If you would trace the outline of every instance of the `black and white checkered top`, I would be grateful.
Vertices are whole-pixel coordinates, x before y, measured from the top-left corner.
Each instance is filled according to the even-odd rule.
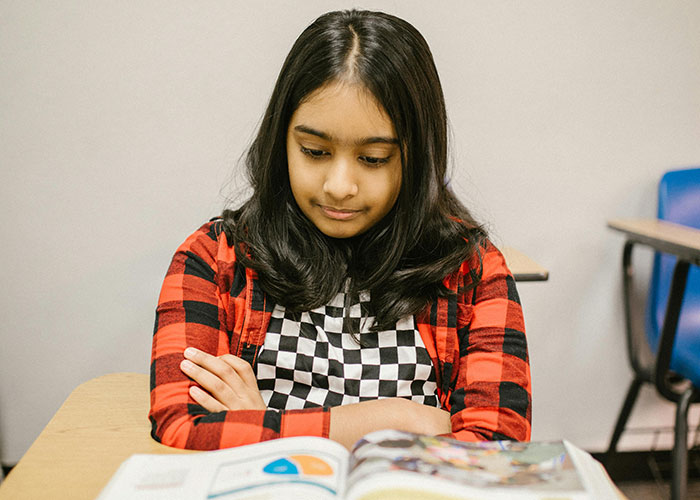
[[[388,397],[403,397],[428,405],[439,407],[435,370],[415,324],[413,316],[400,319],[394,329],[377,332],[369,332],[374,318],[366,314],[363,320],[362,310],[369,311],[369,292],[361,292],[357,301],[351,303],[341,291],[329,304],[304,313],[290,313],[282,306],[276,305],[271,317],[264,343],[258,355],[256,366],[256,374],[261,395],[268,407],[279,409],[297,409],[320,406],[329,407]]]

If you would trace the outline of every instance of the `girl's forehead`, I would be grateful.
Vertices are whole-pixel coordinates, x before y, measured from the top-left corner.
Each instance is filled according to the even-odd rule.
[[[323,131],[329,135],[338,136],[348,135],[353,136],[385,136],[395,138],[394,125],[385,110],[371,92],[365,87],[359,84],[342,82],[331,82],[314,91],[304,99],[294,113],[290,122],[290,130],[300,125]]]
[[[378,108],[379,112],[385,113],[384,109],[371,91],[366,86],[359,82],[339,80],[333,80],[316,89],[303,98],[297,109],[305,105],[322,105],[332,103],[336,103],[340,100],[351,99],[366,107],[373,106]]]

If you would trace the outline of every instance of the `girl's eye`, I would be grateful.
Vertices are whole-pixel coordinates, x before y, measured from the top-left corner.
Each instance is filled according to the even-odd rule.
[[[381,157],[361,156],[359,158],[362,162],[371,166],[378,166],[387,163],[392,156],[385,157]]]
[[[306,148],[302,146],[301,149],[302,153],[303,153],[313,159],[319,159],[328,154],[326,151],[308,148]]]

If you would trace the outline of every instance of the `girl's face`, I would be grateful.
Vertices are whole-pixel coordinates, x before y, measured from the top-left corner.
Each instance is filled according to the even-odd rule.
[[[292,193],[299,207],[321,232],[332,238],[348,238],[365,232],[384,217],[392,208],[400,191],[402,179],[401,155],[393,124],[383,109],[369,91],[359,85],[333,82],[312,93],[296,110],[291,118],[287,134],[288,169]]]

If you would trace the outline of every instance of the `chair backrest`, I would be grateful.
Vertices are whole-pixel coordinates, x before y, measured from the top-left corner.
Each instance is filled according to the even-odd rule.
[[[658,198],[658,218],[700,229],[700,167],[667,172],[660,180]],[[655,352],[658,344],[667,302],[672,275],[676,260],[675,257],[663,254],[655,254],[647,308],[646,329],[650,345]],[[700,336],[700,268],[691,265],[688,277],[674,348],[674,357],[679,338],[685,335]]]

